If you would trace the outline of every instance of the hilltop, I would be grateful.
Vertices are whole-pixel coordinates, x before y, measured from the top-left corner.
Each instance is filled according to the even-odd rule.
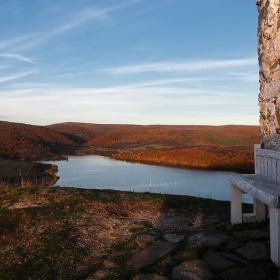
[[[5,158],[25,160],[41,160],[58,159],[60,158],[57,153],[57,149],[64,147],[70,147],[76,145],[76,143],[69,139],[59,132],[55,131],[43,126],[38,126],[26,124],[19,123],[15,123],[0,121],[0,157]]]
[[[94,153],[108,155],[116,159],[149,163],[154,164],[171,165],[193,167],[239,169],[253,169],[253,145],[259,142],[259,126],[253,126],[232,125],[218,126],[186,125],[124,125],[72,123],[51,124],[47,127],[61,133],[69,139],[81,145],[77,147],[76,152],[83,153]]]
[[[24,161],[37,160],[56,160],[63,159],[62,155],[73,154],[100,154],[110,156],[116,159],[122,160],[142,162],[153,164],[170,165],[189,167],[237,169],[253,169],[253,144],[259,143],[259,127],[255,126],[230,125],[220,126],[185,125],[136,125],[114,124],[99,124],[71,122],[54,124],[46,126],[38,126],[26,124],[6,122],[0,121],[0,159],[12,159]]]

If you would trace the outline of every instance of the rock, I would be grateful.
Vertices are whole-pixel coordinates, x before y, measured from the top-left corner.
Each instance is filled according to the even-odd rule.
[[[161,262],[157,264],[157,267],[161,268],[172,267],[173,263],[173,260],[172,259],[168,257],[169,258],[164,258]]]
[[[256,222],[256,215],[253,213],[243,213],[242,216],[242,222],[245,223],[252,223]]]
[[[181,251],[177,252],[174,256],[173,254],[172,259],[177,260],[175,261],[180,261],[190,259],[192,258],[192,254],[190,252],[186,252]]]
[[[165,234],[164,237],[164,239],[168,242],[176,243],[184,239],[184,236],[183,235],[169,234]]]
[[[142,245],[146,245],[153,242],[153,241],[159,237],[158,235],[142,234],[141,234],[137,236],[137,241]]]
[[[229,268],[235,265],[234,263],[224,258],[215,252],[211,250],[209,250],[205,256],[204,258],[210,266],[217,270],[224,270]]]
[[[204,280],[213,279],[213,275],[210,273],[208,264],[205,261],[196,259],[181,264],[181,265],[175,267],[172,272],[171,275],[171,279],[177,280]]]
[[[190,237],[189,242],[192,245],[200,247],[215,247],[219,246],[230,239],[231,238],[225,235],[217,234],[215,234],[207,235],[203,233],[199,233]]]
[[[235,237],[239,240],[256,240],[262,238],[269,238],[269,233],[268,231],[260,230],[245,230],[247,231],[236,232],[234,233],[234,237]]]
[[[242,242],[238,241],[231,241],[226,245],[225,249],[230,251],[238,248],[242,246],[243,244]]]
[[[267,280],[268,278],[267,274],[266,273],[263,269],[254,268],[250,267],[243,268],[237,267],[233,267],[220,274],[221,278],[225,280],[235,280],[239,279],[254,280]]]
[[[88,280],[101,280],[105,278],[106,277],[113,275],[112,272],[111,272],[104,270],[105,271],[101,270],[96,271],[93,275],[92,275],[85,279]]]
[[[202,224],[210,226],[214,226],[220,223],[220,220],[219,219],[209,218],[204,218],[206,219],[202,219]]]
[[[116,241],[121,243],[127,241],[130,237],[130,235],[126,234],[112,234],[111,237],[115,239],[116,239]]]
[[[132,278],[132,280],[168,280],[168,277],[162,276],[160,276],[156,274],[141,274],[139,275],[138,275]]]
[[[223,252],[225,253],[220,253],[221,256],[229,260],[237,262],[245,263],[248,261],[244,259],[237,255],[233,253]]]
[[[103,264],[106,270],[107,269],[114,269],[118,267],[119,266],[114,263],[110,261],[106,260],[103,262]]]
[[[177,244],[159,241],[154,242],[151,246],[144,249],[140,251],[135,253],[130,259],[128,263],[128,264],[137,268],[141,268],[152,264],[165,255],[171,251],[176,248]]]
[[[132,231],[138,231],[145,230],[145,226],[140,224],[135,224],[131,226],[129,230]]]
[[[251,241],[247,243],[247,244],[236,250],[236,252],[250,260],[255,260],[268,259],[269,257],[268,251],[265,247],[265,245],[266,244],[257,242]]]

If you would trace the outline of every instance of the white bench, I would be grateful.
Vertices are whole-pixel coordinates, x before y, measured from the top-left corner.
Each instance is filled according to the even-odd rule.
[[[280,266],[280,188],[280,152],[269,150],[260,149],[260,145],[255,145],[254,149],[255,157],[255,174],[236,174],[230,176],[231,192],[231,224],[238,224],[249,221],[261,221],[265,220],[267,216],[266,212],[266,208],[269,207],[270,233],[270,238],[271,260],[278,266]],[[242,193],[250,194],[254,199],[254,212],[248,216],[248,214],[242,214]]]

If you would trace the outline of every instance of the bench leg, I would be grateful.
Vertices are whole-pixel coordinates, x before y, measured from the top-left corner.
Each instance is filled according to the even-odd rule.
[[[280,237],[280,209],[276,208],[269,207],[270,228],[270,245],[271,255],[271,259],[278,268],[280,265],[280,258],[279,260],[280,254],[280,243],[279,245]]]
[[[264,203],[254,198],[254,214],[256,217],[256,221],[262,221],[266,220],[266,207]]]
[[[242,194],[241,190],[233,186],[231,186],[231,223],[234,224],[241,224],[242,222]]]

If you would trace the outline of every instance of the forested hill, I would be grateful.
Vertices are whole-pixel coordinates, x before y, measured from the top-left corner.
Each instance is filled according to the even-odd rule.
[[[79,153],[103,153],[118,159],[133,161],[141,161],[156,164],[178,165],[185,166],[249,169],[253,169],[253,144],[259,143],[259,126],[228,125],[224,126],[171,125],[132,125],[77,123],[73,122],[55,124],[44,127],[16,123],[0,122],[0,156],[24,159],[36,159],[55,158],[59,151],[73,150]]]
[[[87,146],[91,146],[107,148],[120,148],[124,144],[126,149],[132,146],[149,145],[154,144],[169,147],[206,145],[221,145],[225,146],[238,145],[252,145],[259,142],[260,133],[258,126],[229,125],[221,126],[186,125],[130,125],[108,124],[99,124],[83,123],[69,122],[65,123],[53,124],[46,127],[61,133],[76,143],[82,143]]]
[[[59,132],[66,136],[68,138],[75,142],[80,144],[84,144],[94,139],[106,134],[111,131],[118,130],[120,130],[124,128],[128,129],[129,128],[134,127],[134,125],[129,125],[107,124],[102,124],[82,123],[72,122],[68,122],[66,123],[62,123],[54,124],[46,126],[46,127]]]
[[[26,160],[32,160],[51,159],[58,158],[57,153],[57,149],[61,147],[67,147],[74,146],[77,144],[60,133],[56,131],[50,129],[43,126],[37,126],[25,124],[0,121],[0,158],[8,158]]]
[[[253,169],[253,144],[259,143],[259,126],[253,126],[232,125],[218,126],[178,125],[122,125],[100,124],[70,123],[64,123],[47,126],[60,132],[71,139],[83,144],[84,149],[88,152],[111,154],[113,158],[134,161],[140,161],[157,164],[178,165],[184,166],[207,167],[238,169]]]
[[[133,127],[125,128],[111,131],[99,137],[89,141],[87,145],[110,148],[119,148],[138,147],[148,145],[159,145],[163,147],[191,147],[205,145],[220,145],[224,146],[239,145],[253,145],[253,143],[259,142],[259,132],[257,128],[252,126],[175,126],[137,126]]]

